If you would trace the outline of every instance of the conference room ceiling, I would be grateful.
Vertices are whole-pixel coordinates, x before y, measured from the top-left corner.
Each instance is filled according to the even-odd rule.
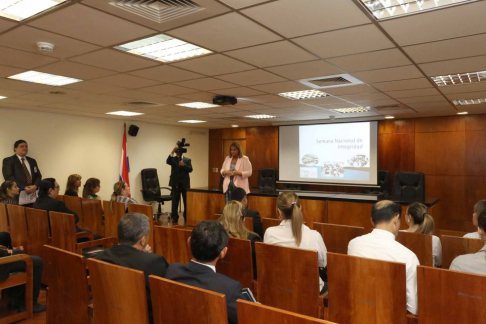
[[[176,125],[182,125],[179,120],[200,120],[206,122],[190,126],[208,128],[226,128],[232,125],[249,126],[336,120],[379,120],[390,115],[396,118],[409,118],[452,115],[466,111],[470,114],[486,114],[486,103],[454,106],[454,100],[486,99],[486,82],[476,82],[450,86],[437,86],[430,77],[486,71],[486,0],[470,1],[408,15],[377,20],[359,0],[192,0],[204,9],[163,23],[152,21],[110,4],[110,0],[71,0],[20,22],[0,17],[0,96],[8,97],[0,101],[0,108],[5,108]],[[120,51],[113,47],[163,33],[209,50],[210,54],[170,63],[165,63]],[[276,95],[280,93],[314,89],[297,81],[344,74],[358,79],[358,84],[318,89],[330,95],[316,99],[292,100]],[[80,79],[84,81],[62,86],[51,86],[8,79],[10,76],[31,70]],[[192,109],[176,105],[191,102],[211,102],[214,95],[230,95],[238,98],[238,104],[204,109]],[[145,113],[134,117],[110,116],[105,113],[119,110]],[[369,107],[367,112],[349,114],[339,113],[331,109]],[[36,42],[47,42],[56,45],[52,53],[38,52]],[[273,119],[252,119],[245,116],[261,114],[272,115]]]

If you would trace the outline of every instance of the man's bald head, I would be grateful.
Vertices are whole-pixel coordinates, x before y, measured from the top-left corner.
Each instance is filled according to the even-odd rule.
[[[381,223],[387,223],[393,220],[396,215],[400,216],[401,210],[401,206],[393,201],[387,200],[383,200],[376,203],[372,208],[371,213],[371,217],[373,222],[375,226]]]

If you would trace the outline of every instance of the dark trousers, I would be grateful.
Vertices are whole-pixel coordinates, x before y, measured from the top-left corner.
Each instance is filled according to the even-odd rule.
[[[37,303],[40,291],[43,268],[43,261],[41,257],[32,255],[31,257],[33,262],[33,304]],[[25,290],[23,286],[19,286],[11,288],[11,292],[12,300],[17,306],[24,305],[25,297]],[[21,261],[7,265],[10,273],[21,272],[25,272],[25,263]]]
[[[179,217],[178,212],[178,206],[180,201],[180,197],[182,194],[183,206],[184,204],[184,209],[183,216],[185,221],[186,219],[186,189],[184,188],[182,183],[179,183],[177,187],[173,187],[172,190],[172,210],[171,214],[173,221],[173,222],[177,222]]]

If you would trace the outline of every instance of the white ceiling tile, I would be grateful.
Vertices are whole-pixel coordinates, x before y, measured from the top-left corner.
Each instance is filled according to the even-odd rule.
[[[178,68],[166,65],[161,66],[153,67],[136,71],[129,72],[129,74],[149,79],[160,81],[166,83],[182,81],[196,79],[204,77],[200,74],[183,70]]]
[[[280,0],[241,11],[245,14],[286,37],[294,37],[353,26],[370,23],[369,19],[352,1],[314,0],[299,1],[291,0]]]
[[[340,99],[347,100],[353,102],[359,101],[374,100],[384,100],[391,99],[386,95],[382,93],[375,92],[377,93],[366,93],[350,95],[339,96]]]
[[[0,32],[2,32],[15,26],[20,25],[19,23],[9,20],[5,18],[1,17],[0,20]]]
[[[45,66],[36,69],[36,71],[48,73],[70,77],[86,80],[115,74],[116,72],[111,71],[99,68],[89,66],[73,62],[65,61],[61,61]]]
[[[60,87],[57,87],[40,84],[36,83],[19,81],[15,80],[5,79],[0,79],[0,89],[6,89],[22,91],[27,92],[36,92],[44,90],[58,91]]]
[[[328,58],[379,50],[391,48],[395,47],[391,41],[376,27],[372,24],[368,25],[345,29],[324,33],[293,39],[294,42],[323,58]]]
[[[18,68],[27,69],[33,69],[37,67],[58,61],[58,59],[50,57],[43,55],[31,53],[14,49],[4,47],[0,47],[0,64]]]
[[[128,89],[124,88],[110,85],[106,84],[102,84],[89,81],[83,81],[85,82],[80,82],[67,85],[62,88],[68,88],[99,94],[114,92],[126,91]]]
[[[407,66],[382,69],[369,71],[353,73],[353,77],[354,76],[361,80],[365,82],[377,82],[392,81],[409,79],[418,78],[423,76],[421,72],[413,65]]]
[[[264,2],[268,2],[270,0],[219,0],[224,3],[225,3],[233,8],[238,9],[244,8],[252,5],[259,4]]]
[[[254,69],[252,66],[239,61],[229,57],[224,56],[220,54],[215,54],[217,55],[212,55],[180,62],[172,64],[172,66],[178,67],[198,73],[204,74],[210,76],[239,72]]]
[[[0,96],[9,97],[16,97],[27,94],[29,92],[23,91],[12,90],[10,89],[0,88]]]
[[[412,89],[408,90],[390,91],[386,92],[386,94],[393,98],[399,98],[418,97],[425,96],[440,95],[439,91],[434,88],[424,88],[422,89]]]
[[[214,91],[215,92],[219,95],[226,95],[238,97],[246,97],[260,95],[264,94],[265,93],[256,90],[244,87],[240,87],[236,88],[233,88],[225,89]]]
[[[281,82],[268,84],[251,86],[251,88],[261,91],[269,93],[278,93],[294,91],[307,90],[310,88],[302,84],[292,81],[287,81],[285,82]]]
[[[376,83],[372,83],[372,86],[382,91],[388,91],[416,89],[428,88],[433,87],[432,83],[426,78],[419,78],[413,79],[396,81],[380,82]]]
[[[460,85],[450,86],[441,87],[439,88],[442,93],[447,94],[457,93],[485,91],[486,89],[486,82],[481,82],[483,83],[464,84]]]
[[[7,66],[1,65],[0,66],[0,77],[6,77],[20,73],[25,71],[25,69],[21,69]]]
[[[263,70],[252,70],[248,71],[242,72],[232,74],[220,75],[216,77],[216,78],[244,86],[254,85],[261,84],[278,82],[282,81],[286,81],[285,79]]]
[[[176,29],[169,32],[167,34],[209,49],[217,51],[225,51],[280,40],[280,37],[250,20],[237,13],[228,14]]]
[[[15,98],[35,101],[41,103],[47,102],[48,103],[53,103],[67,101],[71,98],[67,98],[63,95],[56,94],[36,93],[31,93],[21,96]]]
[[[323,91],[329,94],[337,96],[345,95],[349,95],[367,93],[371,93],[378,92],[377,90],[370,86],[365,84],[361,84],[359,85],[355,85],[323,89]]]
[[[163,84],[165,85],[161,85],[150,87],[144,88],[143,91],[145,91],[155,93],[161,96],[174,96],[182,94],[197,92],[195,90],[169,84]]]
[[[466,100],[471,99],[475,99],[486,98],[486,89],[485,91],[475,92],[462,93],[450,94],[446,95],[447,98],[451,100],[455,100],[466,99]]]
[[[183,94],[177,95],[178,99],[179,98],[187,99],[183,102],[188,102],[188,100],[193,101],[200,101],[205,102],[212,103],[212,100],[215,95],[213,93],[203,92],[193,92],[195,93]]]
[[[213,78],[201,78],[203,79],[198,79],[186,81],[175,83],[175,85],[179,85],[185,87],[194,89],[202,91],[207,91],[221,89],[232,88],[236,87],[236,85],[232,83],[230,83]]]
[[[339,74],[345,72],[323,61],[319,60],[315,61],[293,64],[280,66],[268,68],[266,70],[290,79],[295,80],[323,76]]]
[[[102,12],[80,4],[74,4],[28,23],[29,25],[95,44],[104,46],[108,46],[126,42],[153,34],[155,31]]]
[[[122,72],[145,68],[152,66],[159,65],[160,62],[152,60],[141,58],[134,55],[124,53],[119,51],[108,49],[102,50],[78,56],[69,60],[84,64],[107,69]]]
[[[464,73],[471,72],[482,71],[486,70],[486,56],[478,56],[474,57],[471,57],[445,61],[429,63],[419,64],[419,67],[429,76],[436,76],[443,75]]]
[[[418,103],[411,103],[406,105],[410,107],[411,108],[415,109],[432,108],[449,107],[453,107],[445,100],[441,100],[443,101],[432,102]]]
[[[397,49],[388,49],[379,51],[365,53],[333,58],[327,59],[327,61],[348,72],[356,72],[363,71],[408,65],[413,63]]]
[[[440,95],[435,95],[431,96],[412,97],[404,98],[397,99],[401,102],[405,104],[420,103],[437,102],[445,100],[444,96]]]
[[[289,100],[280,96],[276,95],[262,95],[260,96],[254,96],[247,98],[243,99],[246,101],[253,102],[259,104],[261,104],[271,102],[281,102],[283,101],[288,102]],[[245,106],[245,109],[249,109],[249,108]]]
[[[159,82],[138,77],[130,75],[122,74],[117,75],[109,76],[93,80],[93,82],[106,84],[119,87],[131,89],[139,88],[148,87],[154,86],[160,84]]]

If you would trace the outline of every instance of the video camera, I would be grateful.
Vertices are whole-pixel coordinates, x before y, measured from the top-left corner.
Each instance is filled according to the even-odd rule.
[[[177,142],[176,144],[178,147],[178,149],[174,152],[184,154],[182,153],[187,153],[187,149],[184,147],[189,147],[190,145],[190,143],[186,143],[185,140],[185,138],[182,138],[182,140]]]

